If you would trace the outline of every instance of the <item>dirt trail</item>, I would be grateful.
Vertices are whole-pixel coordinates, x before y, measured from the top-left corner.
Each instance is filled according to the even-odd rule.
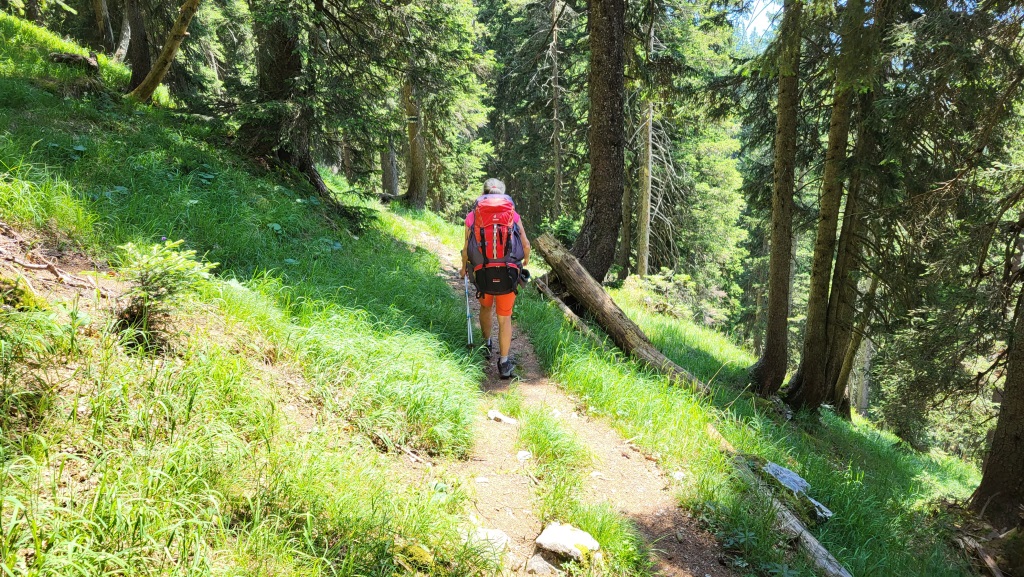
[[[593,503],[605,501],[636,524],[655,553],[656,574],[672,577],[731,577],[737,574],[720,564],[721,549],[712,536],[700,529],[688,513],[679,508],[673,493],[673,480],[623,438],[603,420],[590,417],[583,406],[546,376],[527,337],[517,326],[512,343],[512,354],[517,362],[518,385],[524,399],[524,407],[539,408],[552,413],[586,445],[595,457],[593,471],[588,478],[586,500]],[[446,464],[446,469],[474,488],[476,510],[484,527],[500,529],[509,535],[513,569],[519,569],[534,552],[533,542],[543,527],[533,508],[535,501],[535,485],[528,472],[530,464],[518,462],[517,427],[487,419],[485,413],[493,403],[491,395],[508,390],[510,381],[499,379],[493,358],[488,364],[482,388],[488,395],[481,404],[475,429],[475,446],[468,460]],[[438,254],[442,262],[442,274],[461,295],[464,287],[457,275],[458,254],[425,232],[418,238],[418,244]],[[478,308],[475,298],[471,300],[475,320]]]

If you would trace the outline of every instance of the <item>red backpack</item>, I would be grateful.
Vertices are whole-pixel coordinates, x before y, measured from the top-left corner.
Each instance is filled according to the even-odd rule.
[[[519,235],[519,226],[515,221],[515,204],[509,196],[502,194],[485,194],[478,198],[473,207],[474,220],[468,244],[468,256],[473,268],[473,278],[479,292],[486,294],[498,295],[516,292],[524,253]]]

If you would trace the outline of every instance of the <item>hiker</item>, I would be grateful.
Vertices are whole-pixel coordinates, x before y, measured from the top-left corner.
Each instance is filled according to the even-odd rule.
[[[498,319],[498,371],[501,378],[511,378],[515,365],[509,354],[512,335],[511,317],[518,287],[530,275],[525,269],[530,257],[530,244],[512,198],[506,194],[506,187],[502,181],[492,178],[484,182],[483,193],[475,202],[465,220],[465,236],[460,277],[464,277],[471,271],[470,279],[477,288],[477,297],[480,302],[480,328],[487,345],[488,359],[494,352],[492,332],[492,311],[496,311]]]

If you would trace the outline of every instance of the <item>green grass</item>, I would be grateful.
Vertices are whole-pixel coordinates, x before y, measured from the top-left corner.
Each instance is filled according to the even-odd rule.
[[[826,413],[820,423],[801,426],[781,422],[756,401],[738,390],[754,357],[720,334],[687,321],[663,316],[643,309],[643,295],[629,288],[611,293],[665,354],[715,387],[712,399],[698,397],[637,366],[617,351],[596,348],[566,325],[557,309],[527,291],[517,303],[516,321],[529,335],[544,365],[564,388],[581,397],[592,413],[608,417],[624,436],[659,457],[663,469],[685,473],[677,491],[681,502],[707,522],[734,556],[734,562],[743,573],[762,575],[813,575],[808,563],[772,530],[766,503],[749,493],[734,474],[732,465],[707,436],[708,424],[717,428],[742,452],[780,463],[798,472],[811,483],[814,496],[837,513],[834,519],[814,530],[817,537],[856,576],[969,576],[966,562],[947,544],[946,531],[937,505],[941,499],[963,499],[970,495],[979,480],[978,470],[954,458],[903,450],[894,438],[859,418],[850,423]]]
[[[493,564],[465,545],[459,528],[467,522],[465,496],[396,482],[395,459],[382,451],[401,446],[456,457],[468,451],[481,371],[478,361],[463,351],[463,305],[437,275],[438,258],[408,242],[414,239],[397,218],[383,212],[364,229],[331,220],[306,184],[292,174],[265,173],[235,156],[226,144],[226,127],[167,110],[139,106],[107,91],[74,92],[81,74],[47,62],[48,51],[82,51],[18,19],[0,14],[0,219],[28,232],[46,247],[82,251],[103,261],[126,241],[145,247],[169,237],[220,265],[214,277],[175,314],[168,351],[161,355],[133,353],[112,329],[110,311],[90,305],[88,316],[74,303],[56,303],[49,311],[0,311],[0,565],[20,575],[389,575],[414,571],[439,576],[493,571]],[[126,78],[123,67],[104,67],[104,82],[116,90]],[[295,411],[315,411],[316,419],[299,419]]]
[[[536,463],[535,474],[542,484],[538,489],[540,500],[540,516],[543,522],[557,521],[571,524],[591,534],[601,546],[603,561],[595,563],[588,558],[578,567],[583,573],[606,574],[626,576],[649,574],[650,564],[647,549],[635,526],[606,503],[588,505],[581,498],[586,473],[593,462],[593,457],[583,444],[551,414],[539,409],[530,409],[522,413],[519,440],[524,447],[531,452]]]

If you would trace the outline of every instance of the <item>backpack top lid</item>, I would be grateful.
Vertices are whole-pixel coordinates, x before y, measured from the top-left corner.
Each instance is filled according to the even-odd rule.
[[[505,226],[511,226],[517,219],[514,202],[509,196],[502,194],[488,194],[478,197],[473,210],[473,225],[479,227],[488,226],[494,224],[499,224]]]

